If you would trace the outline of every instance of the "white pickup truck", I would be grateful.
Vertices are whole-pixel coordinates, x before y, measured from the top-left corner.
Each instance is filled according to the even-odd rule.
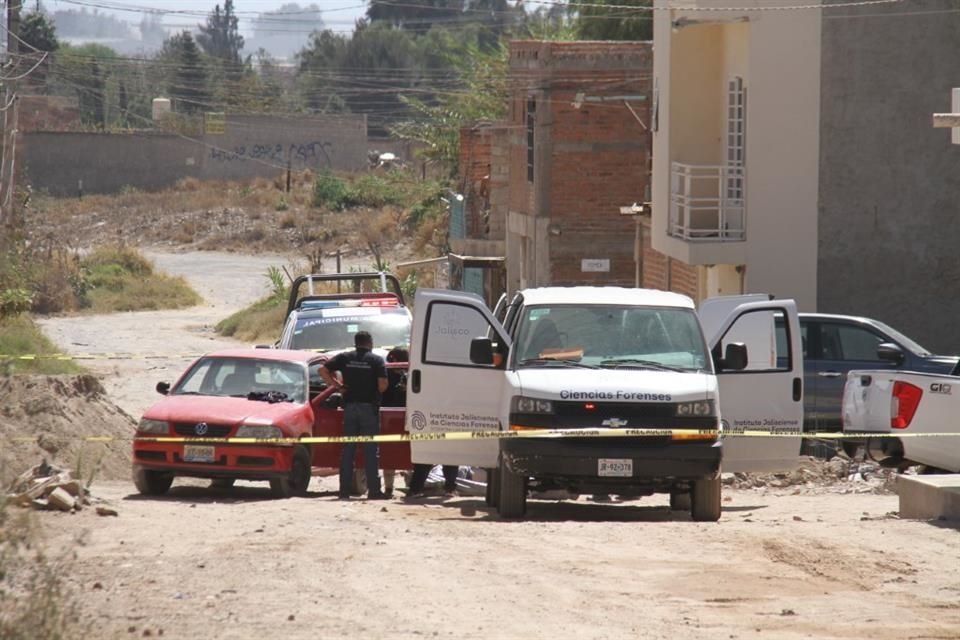
[[[719,471],[775,471],[791,468],[798,462],[803,415],[801,342],[795,302],[754,296],[713,298],[704,302],[698,314],[690,298],[669,292],[613,287],[549,287],[522,290],[492,311],[473,293],[421,289],[416,294],[407,401],[407,430],[412,433],[546,429],[570,430],[562,436],[412,442],[413,462],[486,467],[492,478],[487,500],[506,518],[524,515],[528,489],[633,495],[670,493],[673,508],[688,508],[695,520],[717,520],[722,513]],[[717,438],[716,430],[731,431],[759,429],[794,435],[771,438]],[[636,436],[577,437],[577,430],[596,431],[613,428],[635,430]],[[643,436],[644,429],[706,429],[715,433]],[[785,326],[787,340],[776,340],[776,325]]]
[[[960,437],[937,437],[931,434],[958,432],[960,425],[960,376],[890,371],[884,370],[855,370],[848,373],[842,403],[843,430],[848,433],[871,433],[881,437],[869,437],[865,439],[867,455],[885,465],[893,467],[910,464],[921,464],[933,469],[960,473]]]

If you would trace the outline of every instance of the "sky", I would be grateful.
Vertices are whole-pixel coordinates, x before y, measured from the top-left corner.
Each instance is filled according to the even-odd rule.
[[[91,12],[95,9],[103,13],[108,13],[133,24],[139,23],[145,10],[155,10],[163,12],[163,25],[172,31],[188,28],[194,29],[197,24],[205,21],[205,15],[211,11],[218,2],[222,4],[222,0],[42,0],[43,5],[51,12],[58,10],[80,10],[84,8]],[[318,5],[322,12],[322,18],[326,27],[337,32],[352,32],[355,20],[364,15],[367,5],[366,0],[295,0],[302,6]],[[283,0],[234,0],[235,10],[240,20],[241,35],[249,35],[251,28],[251,20],[259,13],[278,9],[284,2]],[[298,32],[295,17],[290,26],[291,32]],[[32,0],[24,0],[24,6],[29,10]]]

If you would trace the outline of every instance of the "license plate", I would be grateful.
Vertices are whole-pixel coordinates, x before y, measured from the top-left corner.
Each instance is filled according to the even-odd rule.
[[[185,445],[183,457],[184,462],[212,463],[215,459],[215,455],[214,446],[190,445]]]
[[[617,459],[603,458],[598,460],[598,476],[605,477],[631,477],[633,474],[633,459]]]

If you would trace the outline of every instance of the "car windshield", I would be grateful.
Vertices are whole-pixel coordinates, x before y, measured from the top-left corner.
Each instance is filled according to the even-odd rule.
[[[354,347],[354,335],[361,330],[371,333],[375,347],[385,348],[409,345],[411,322],[409,314],[403,309],[391,310],[382,310],[378,308],[360,308],[335,311],[348,313],[333,314],[329,311],[306,313],[297,318],[289,348],[328,351]]]
[[[203,357],[193,365],[171,391],[170,395],[195,395],[245,397],[252,393],[261,399],[280,397],[275,392],[285,394],[285,400],[296,403],[304,403],[307,396],[307,369],[304,363],[240,357]]]
[[[702,332],[693,310],[680,308],[604,305],[529,306],[523,310],[513,356],[514,367],[541,366],[547,360],[608,368],[628,368],[689,371],[710,368]]]

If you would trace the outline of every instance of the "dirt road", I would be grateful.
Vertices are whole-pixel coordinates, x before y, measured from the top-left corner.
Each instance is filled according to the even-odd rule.
[[[172,638],[496,638],[807,638],[960,639],[960,540],[956,528],[896,519],[896,496],[804,490],[725,490],[724,514],[720,523],[692,523],[687,515],[670,512],[661,498],[613,504],[532,501],[527,522],[502,522],[473,497],[421,503],[335,501],[333,478],[314,478],[308,498],[268,500],[266,486],[241,482],[231,491],[214,491],[199,483],[177,482],[169,496],[158,499],[139,498],[128,481],[96,482],[92,492],[119,512],[119,517],[97,517],[90,508],[74,515],[38,513],[55,547],[77,550],[70,576],[97,638],[159,637]],[[45,321],[44,328],[61,345],[75,351],[199,352],[228,342],[214,338],[209,326],[266,289],[263,273],[275,258],[205,255],[154,256],[160,270],[186,275],[210,305],[184,311]],[[117,402],[134,416],[156,397],[151,388],[158,379],[171,379],[186,362],[170,361],[99,361],[96,366]]]

